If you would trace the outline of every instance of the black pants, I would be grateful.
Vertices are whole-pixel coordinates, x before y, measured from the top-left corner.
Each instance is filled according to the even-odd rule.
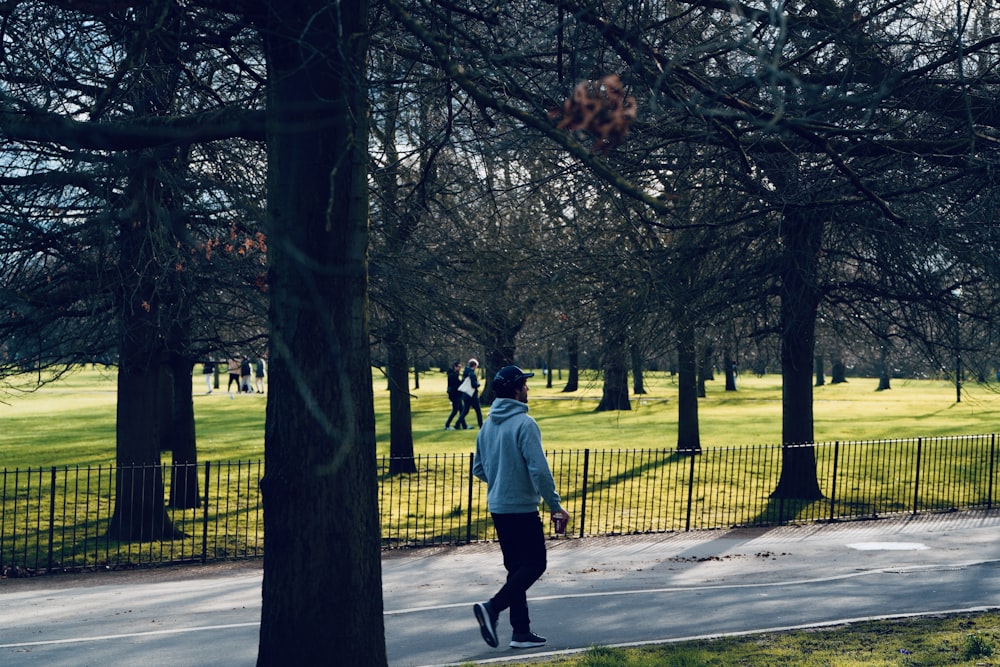
[[[479,400],[478,391],[471,396],[462,394],[464,406],[458,422],[464,426],[466,425],[466,417],[470,410],[470,409],[474,409],[476,413],[478,426],[481,428],[483,424],[483,420],[481,406]]]
[[[452,404],[452,410],[446,421],[445,427],[448,427],[454,417],[462,412],[463,403],[461,399],[462,393],[456,391],[454,395],[450,396],[451,406]],[[456,427],[460,427],[464,425],[464,421],[460,418],[456,423]]]
[[[538,512],[521,514],[491,514],[501,547],[507,576],[506,583],[489,602],[494,612],[498,613],[506,609],[510,609],[510,623],[515,633],[530,633],[530,622],[526,597],[527,590],[544,573],[547,564],[544,531]]]

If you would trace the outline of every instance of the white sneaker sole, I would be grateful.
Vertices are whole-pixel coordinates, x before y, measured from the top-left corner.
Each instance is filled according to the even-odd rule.
[[[480,627],[481,633],[484,640],[488,645],[494,648],[498,647],[499,643],[494,626],[490,617],[487,609],[483,603],[478,603],[474,605],[474,613]]]

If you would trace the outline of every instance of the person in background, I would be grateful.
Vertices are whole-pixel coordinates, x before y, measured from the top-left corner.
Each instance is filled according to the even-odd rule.
[[[240,371],[240,386],[242,391],[246,393],[252,393],[251,378],[252,369],[249,357],[244,356],[241,358]]]
[[[474,391],[472,395],[468,395],[462,394],[463,404],[462,412],[457,423],[464,429],[468,428],[466,421],[466,417],[471,408],[475,410],[477,418],[478,427],[482,429],[483,423],[483,419],[479,397],[479,381],[477,376],[478,362],[475,358],[471,358],[463,372],[462,378],[463,382],[467,376],[470,380]]]
[[[241,366],[239,357],[229,358],[227,363],[228,369],[228,378],[227,391],[229,394],[230,398],[233,398],[232,386],[235,382],[238,392],[240,389],[240,374]]]
[[[506,366],[497,373],[492,383],[496,396],[485,425],[478,434],[473,464],[473,475],[487,483],[487,502],[500,544],[507,576],[505,583],[491,599],[474,605],[474,613],[484,640],[493,648],[499,644],[496,627],[499,614],[508,608],[512,630],[511,648],[530,648],[544,645],[547,640],[531,631],[526,591],[544,573],[547,564],[544,532],[538,509],[543,499],[554,519],[568,523],[570,516],[564,509],[542,447],[540,430],[535,420],[528,415],[528,378],[534,375],[515,366]]]
[[[254,370],[255,374],[256,392],[259,394],[264,394],[265,362],[263,356],[258,356],[255,362],[255,368]]]
[[[207,389],[207,394],[211,394],[213,391],[213,385],[215,366],[214,362],[208,361],[203,364],[203,375]]]
[[[461,382],[460,373],[462,366],[460,361],[455,361],[451,368],[447,372],[447,393],[452,409],[446,421],[445,430],[454,430],[450,425],[453,418],[457,415],[461,414],[463,407],[462,394],[458,389]],[[456,428],[465,428],[464,421],[460,418],[456,423]]]

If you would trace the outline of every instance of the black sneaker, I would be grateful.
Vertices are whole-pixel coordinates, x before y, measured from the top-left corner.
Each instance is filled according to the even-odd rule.
[[[496,631],[496,627],[497,615],[494,615],[488,601],[484,603],[475,603],[474,608],[475,616],[479,624],[482,636],[485,642],[491,647],[496,648],[499,643]]]
[[[512,648],[533,648],[543,646],[546,644],[546,639],[531,632],[525,633],[515,633],[512,635],[512,639],[509,645]]]

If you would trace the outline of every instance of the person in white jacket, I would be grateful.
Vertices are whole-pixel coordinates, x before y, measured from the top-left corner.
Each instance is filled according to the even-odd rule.
[[[544,531],[539,514],[539,504],[543,499],[553,516],[568,522],[570,516],[562,507],[549,466],[542,448],[540,430],[535,420],[528,415],[528,378],[534,375],[515,366],[506,366],[497,373],[491,384],[497,397],[477,438],[472,474],[488,484],[487,501],[500,544],[507,576],[505,584],[489,601],[474,604],[474,611],[483,638],[492,648],[499,645],[496,627],[499,614],[508,608],[512,630],[511,648],[529,648],[545,645],[546,639],[531,632],[526,595],[528,589],[546,570],[546,553]]]

